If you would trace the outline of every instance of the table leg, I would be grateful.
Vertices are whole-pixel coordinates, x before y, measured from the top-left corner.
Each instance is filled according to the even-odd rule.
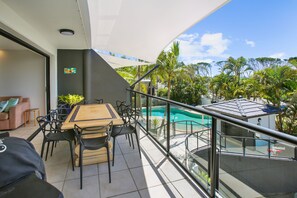
[[[34,111],[34,118],[33,116],[34,122],[34,126],[36,126],[36,111]]]
[[[23,114],[24,120],[24,127],[26,127],[26,110]]]

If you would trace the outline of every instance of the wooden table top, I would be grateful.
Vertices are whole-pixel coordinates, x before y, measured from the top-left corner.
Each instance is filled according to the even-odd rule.
[[[74,107],[63,124],[61,129],[64,130],[69,129],[73,129],[75,124],[83,128],[85,127],[96,126],[101,126],[106,125],[113,121],[113,125],[122,125],[123,123],[122,119],[121,118],[115,110],[112,105],[108,104],[94,104],[78,105]]]

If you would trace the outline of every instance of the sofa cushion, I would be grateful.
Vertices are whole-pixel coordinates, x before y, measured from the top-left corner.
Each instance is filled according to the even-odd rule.
[[[5,120],[7,120],[9,116],[8,117],[8,113],[2,112],[0,114],[0,121]]]
[[[18,104],[19,102],[20,104],[23,100],[23,97],[21,96],[1,96],[0,99],[0,101],[7,101],[11,98],[18,98],[19,100]]]
[[[16,106],[18,104],[19,98],[11,98],[8,100],[8,104],[5,109],[4,112],[9,112],[10,107]]]
[[[3,112],[6,107],[7,107],[8,103],[8,101],[1,101],[0,104],[0,112]]]

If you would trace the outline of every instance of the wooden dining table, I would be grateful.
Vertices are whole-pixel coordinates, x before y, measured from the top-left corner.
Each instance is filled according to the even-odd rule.
[[[78,105],[74,107],[63,124],[61,129],[66,132],[70,129],[73,129],[75,124],[82,128],[86,127],[99,126],[104,126],[108,124],[113,120],[113,125],[122,125],[123,121],[111,104],[108,103],[104,104],[94,104]],[[85,150],[83,156],[83,165],[95,164],[107,161],[106,148],[101,149],[97,150],[90,151],[92,150]],[[76,145],[75,150],[75,165],[78,166],[79,162],[79,145]],[[113,143],[109,142],[110,151],[112,151],[112,144]],[[110,156],[112,159],[112,152],[110,152]],[[101,135],[105,135],[104,133]]]

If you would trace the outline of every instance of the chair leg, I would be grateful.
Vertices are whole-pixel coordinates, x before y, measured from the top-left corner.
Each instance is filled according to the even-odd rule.
[[[47,146],[46,155],[45,161],[47,161],[48,153],[49,148],[50,144],[50,142],[47,142]]]
[[[81,146],[80,147],[80,152],[79,159],[80,173],[80,189],[82,189],[82,180],[83,172],[83,168],[82,165],[83,167],[82,162],[83,154]]]
[[[136,140],[138,147],[140,157],[141,159],[141,154],[139,140],[138,135],[136,130],[135,132]]]
[[[107,148],[107,153],[108,165],[109,179],[109,183],[111,183],[111,176],[110,163],[110,159],[109,146],[107,142],[106,150]]]
[[[46,142],[43,140],[41,151],[41,158],[43,158],[44,148]]]
[[[113,156],[112,166],[114,166],[114,162],[115,150],[115,141],[116,137],[113,137],[113,154],[112,158]]]
[[[131,134],[129,134],[130,138],[131,136],[132,146],[134,150],[134,144],[133,135]]]
[[[69,141],[70,151],[71,157],[72,169],[74,172],[74,166],[73,155],[72,142],[73,141]]]
[[[128,133],[127,137],[128,136],[129,145],[131,148],[131,143],[130,136]]]
[[[52,157],[54,146],[55,142],[53,140],[52,145],[51,151],[51,155]]]

